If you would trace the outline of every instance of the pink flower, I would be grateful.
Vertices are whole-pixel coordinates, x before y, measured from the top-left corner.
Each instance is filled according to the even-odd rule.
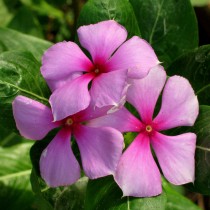
[[[66,118],[60,121],[53,122],[53,118],[51,110],[46,106],[38,102],[23,96],[17,96],[13,103],[13,113],[16,123],[16,125],[22,136],[29,139],[39,140],[45,137],[49,131],[57,127],[61,127],[61,129],[49,144],[46,149],[42,152],[40,160],[40,169],[42,178],[44,179],[49,186],[53,187],[69,185],[77,181],[80,177],[80,166],[73,153],[70,141],[72,135],[74,135],[81,154],[82,163],[85,174],[90,178],[93,179],[113,174],[116,169],[119,159],[122,153],[123,141],[123,137],[121,133],[115,129],[108,127],[101,127],[93,128],[83,124],[86,120],[90,120],[99,116],[102,116],[107,110],[107,108],[99,109],[95,109],[90,105],[87,109]]]
[[[124,196],[130,196],[143,197],[154,196],[160,194],[162,190],[161,183],[161,177],[160,172],[155,162],[151,152],[150,145],[151,143],[163,173],[167,180],[176,185],[183,184],[194,181],[194,156],[196,140],[196,135],[193,133],[187,133],[175,136],[168,136],[161,133],[161,131],[181,126],[192,126],[197,118],[198,112],[198,101],[190,84],[185,78],[178,76],[172,76],[166,82],[166,74],[164,70],[160,65],[151,70],[147,77],[140,80],[135,80],[132,85],[128,88],[127,97],[127,101],[135,107],[140,115],[141,121],[132,115],[128,110],[124,108],[112,114],[94,120],[90,122],[89,126],[103,126],[108,125],[113,127],[122,132],[126,132],[130,131],[139,133],[135,139],[123,154],[119,162],[115,176],[116,181],[122,190]],[[161,109],[157,115],[153,120],[154,109],[158,98],[163,88]]]
[[[86,26],[83,26],[78,29],[78,36],[81,44],[90,54],[92,58],[92,61],[82,52],[78,45],[72,42],[63,42],[55,44],[46,51],[42,59],[42,63],[41,72],[52,91],[54,91],[50,98],[50,102],[54,118],[55,121],[64,119],[65,118],[87,108],[90,102],[90,97],[94,102],[95,106],[100,107],[111,105],[117,105],[121,103],[126,93],[125,89],[126,85],[127,75],[131,78],[141,78],[147,75],[151,67],[156,66],[159,62],[151,46],[144,40],[136,36],[126,41],[127,35],[126,29],[113,20],[109,20]],[[92,81],[91,87],[89,92],[88,87],[91,81]]]

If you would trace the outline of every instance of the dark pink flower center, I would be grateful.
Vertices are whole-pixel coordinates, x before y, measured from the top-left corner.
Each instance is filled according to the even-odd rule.
[[[66,119],[65,124],[67,126],[72,126],[74,122],[72,118],[71,119],[70,117]]]
[[[91,70],[91,72],[93,72],[95,76],[98,76],[102,73],[106,73],[106,71],[103,65],[101,64],[94,64]]]
[[[147,125],[145,128],[145,130],[147,133],[151,133],[153,130],[152,126],[151,125]]]
[[[64,128],[71,129],[77,124],[78,124],[78,123],[75,118],[74,116],[70,116],[66,118],[61,121],[61,123]]]

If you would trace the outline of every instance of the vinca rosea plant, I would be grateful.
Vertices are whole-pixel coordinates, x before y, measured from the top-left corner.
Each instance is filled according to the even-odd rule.
[[[2,188],[0,199],[4,209],[82,209],[88,210],[135,209],[186,209],[199,210],[199,206],[184,195],[191,193],[199,193],[205,195],[210,195],[209,183],[210,173],[209,161],[210,129],[209,123],[210,115],[210,45],[198,46],[198,28],[194,11],[189,0],[148,1],[138,0],[89,0],[83,5],[75,23],[76,29],[68,28],[67,38],[60,35],[58,40],[46,41],[38,35],[14,28],[16,16],[12,23],[0,28],[0,105],[2,111],[0,117],[2,136],[0,140],[1,152],[0,181]],[[36,4],[49,10],[63,28],[66,23],[62,12],[43,0]],[[26,14],[27,5],[21,1],[24,6],[23,14]]]

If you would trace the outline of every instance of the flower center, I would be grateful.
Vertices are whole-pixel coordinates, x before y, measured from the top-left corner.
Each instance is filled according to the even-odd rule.
[[[67,118],[66,122],[65,123],[66,126],[71,126],[73,123],[74,122],[72,118]]]
[[[151,125],[147,125],[145,129],[146,129],[146,132],[151,133],[152,131],[153,130]]]
[[[97,74],[100,72],[99,69],[95,69],[94,72]]]

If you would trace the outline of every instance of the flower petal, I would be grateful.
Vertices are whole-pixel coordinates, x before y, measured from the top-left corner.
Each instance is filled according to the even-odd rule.
[[[53,79],[47,79],[47,83],[50,88],[52,92],[61,87],[65,85],[66,84],[68,84],[78,77],[82,76],[83,73],[81,72],[77,72],[69,74],[68,78],[67,76],[61,79],[51,80]]]
[[[89,178],[93,179],[109,175],[114,173],[116,169],[119,159],[122,153],[123,145],[123,138],[122,134],[118,131],[112,128],[106,127],[95,128],[86,126],[80,126],[75,127],[74,133],[81,155],[83,168],[86,174]]]
[[[162,66],[159,65],[153,68],[152,68],[148,75],[144,78],[140,80],[133,80],[133,82],[129,88],[128,87],[127,96],[127,101],[133,105],[138,111],[140,115],[143,122],[146,123],[151,123],[155,106],[158,98],[164,86],[166,79],[166,74]]]
[[[100,107],[111,105],[119,106],[117,104],[121,103],[121,99],[126,97],[126,92],[128,91],[124,91],[126,86],[127,86],[127,70],[118,70],[120,71],[115,71],[107,73],[103,73],[97,77],[93,80],[91,90],[90,88],[90,93],[92,97],[92,99],[95,104],[95,106]]]
[[[172,128],[179,126],[192,126],[194,123],[197,117],[199,108],[198,105],[198,101],[196,96],[189,82],[185,78],[178,76],[174,76],[169,78],[166,84],[163,92],[161,109],[154,121],[157,125],[156,129],[159,130],[164,130]]]
[[[89,73],[90,74],[84,74],[83,76],[79,77],[74,80],[69,84],[67,84],[60,88],[54,91],[49,100],[51,105],[54,118],[55,121],[61,120],[82,110],[83,110],[89,106],[90,101],[90,97],[88,89],[88,85],[94,76],[93,75]]]
[[[134,36],[119,47],[119,48],[116,52],[107,63],[105,68],[109,71],[117,70],[122,69],[129,69],[128,73],[128,77],[136,79],[142,78],[147,75],[150,69],[160,63],[159,62],[157,57],[154,52],[154,51],[150,45],[144,40],[136,36]]]
[[[127,33],[126,29],[115,21],[113,20],[109,20],[107,21],[103,21],[96,24],[89,25],[80,27],[77,32],[78,32],[78,35],[81,45],[89,51],[91,55],[94,62],[98,64],[102,64],[107,61],[113,52],[125,41],[127,37]]]
[[[41,72],[45,79],[53,79],[55,80],[63,78],[74,72],[88,71],[92,68],[92,64],[91,62],[78,46],[78,45],[72,42],[68,42],[64,41],[56,44],[49,48],[44,54],[42,58],[42,63]]]
[[[121,132],[136,132],[140,131],[142,127],[142,123],[125,108],[123,106],[121,109],[113,113],[104,115],[104,116],[93,119],[87,122],[87,125],[93,127],[101,127],[99,126],[106,127],[111,127],[116,129],[120,131]]]
[[[85,109],[75,114],[74,116],[77,122],[85,122],[85,121],[93,119],[106,115],[107,113],[113,106],[105,106],[101,108],[96,107],[94,103],[92,102],[94,101],[91,101],[89,106]]]
[[[93,64],[91,62],[78,46],[78,45],[72,42],[65,42],[65,41],[56,44],[49,48],[44,54],[42,58],[42,63],[41,72],[43,76],[47,82],[52,91],[58,86],[57,83],[59,83],[59,87],[61,85],[63,81],[67,78],[71,78],[73,74],[78,72],[79,73],[86,71],[88,71],[93,68]]]
[[[162,192],[161,181],[160,173],[151,153],[149,137],[147,135],[140,133],[124,153],[121,158],[115,175],[115,180],[122,190],[123,192],[123,196],[145,197],[156,196]]]
[[[59,126],[58,123],[53,123],[53,118],[51,110],[46,106],[42,104],[41,103],[26,97],[22,96],[17,96],[13,102],[13,114],[15,119],[16,125],[21,135],[26,138],[34,140],[39,140],[45,137],[49,131],[53,129],[54,128]]]
[[[151,141],[159,162],[164,175],[172,184],[179,185],[194,181],[195,161],[194,157],[195,153],[196,139],[196,135],[193,133],[186,133],[181,135],[175,136],[167,136],[156,132],[154,136],[151,136],[152,141]]]
[[[42,152],[40,160],[40,169],[42,178],[44,179],[47,184],[51,187],[65,186],[70,185],[75,182],[80,178],[80,168],[79,164],[74,155],[71,148],[70,141],[71,135],[70,131],[63,129],[55,136],[55,137],[50,143],[44,151]]]

